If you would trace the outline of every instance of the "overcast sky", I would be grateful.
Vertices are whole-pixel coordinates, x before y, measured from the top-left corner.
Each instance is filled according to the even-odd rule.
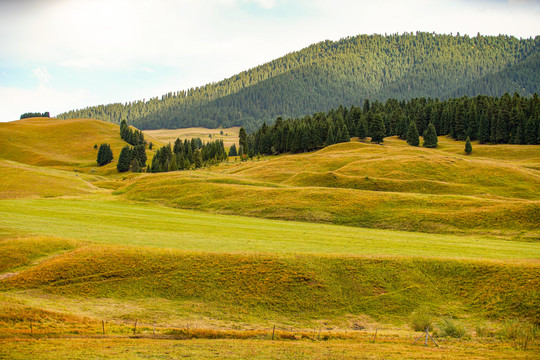
[[[533,37],[540,34],[540,0],[368,0],[150,0],[0,0],[0,121],[17,120],[22,113],[50,111],[52,116],[75,108],[156,97],[168,92],[186,89],[223,79],[319,41],[363,34],[386,34],[422,31],[450,34],[489,35],[506,34],[524,38]]]

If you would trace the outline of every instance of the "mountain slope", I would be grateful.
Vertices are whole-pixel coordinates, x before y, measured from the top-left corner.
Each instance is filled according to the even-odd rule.
[[[416,97],[433,97],[446,98],[452,96],[485,94],[496,96],[515,91],[527,96],[538,91],[537,71],[539,62],[538,45],[540,38],[520,40],[507,36],[490,37],[484,36],[472,37],[418,33],[386,36],[374,35],[363,35],[342,39],[336,42],[327,41],[316,44],[219,82],[186,91],[171,93],[145,101],[92,107],[59,115],[60,118],[89,117],[118,123],[123,119],[141,129],[173,128],[196,126],[216,127],[243,126],[252,131],[264,121],[272,121],[276,116],[295,117],[343,105],[359,104],[363,99],[382,100],[389,98],[406,99]]]

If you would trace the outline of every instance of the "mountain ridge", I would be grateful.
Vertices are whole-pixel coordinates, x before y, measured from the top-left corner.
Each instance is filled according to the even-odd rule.
[[[297,117],[343,105],[357,105],[365,99],[384,101],[389,98],[404,99],[419,97],[445,98],[465,95],[472,96],[480,94],[499,96],[507,92],[528,96],[538,91],[540,60],[537,49],[540,38],[518,39],[506,35],[469,37],[417,32],[400,35],[360,35],[335,41],[323,41],[220,81],[184,91],[173,92],[144,101],[96,106],[60,114],[58,118],[87,117],[118,123],[124,118],[130,124],[142,129],[172,128],[202,126],[213,128],[233,126],[243,126],[251,132],[264,122],[271,122],[277,117]]]

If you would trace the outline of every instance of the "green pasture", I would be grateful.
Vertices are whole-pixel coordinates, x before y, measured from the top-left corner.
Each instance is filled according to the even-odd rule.
[[[146,246],[216,252],[269,253],[293,253],[408,256],[477,259],[540,259],[540,245],[536,242],[521,242],[502,240],[485,236],[461,236],[360,228],[334,225],[284,221],[206,213],[169,208],[147,203],[132,203],[111,199],[95,198],[69,199],[21,199],[0,201],[0,227],[2,233],[30,234],[61,237],[107,244]]]

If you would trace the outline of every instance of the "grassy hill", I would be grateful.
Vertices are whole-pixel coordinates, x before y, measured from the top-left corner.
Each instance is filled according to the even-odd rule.
[[[52,349],[78,348],[75,353],[53,352],[58,357],[87,357],[137,358],[159,354],[153,333],[156,325],[158,338],[204,338],[201,347],[216,346],[208,339],[227,338],[232,342],[222,344],[241,357],[255,357],[238,350],[248,344],[257,352],[279,342],[284,359],[295,355],[293,348],[317,343],[301,353],[320,354],[320,346],[337,347],[332,356],[346,359],[359,350],[350,344],[371,345],[373,332],[378,331],[376,356],[419,358],[418,348],[409,346],[418,335],[408,327],[416,316],[429,316],[444,345],[435,355],[447,358],[472,357],[529,358],[538,352],[538,339],[534,332],[539,320],[539,268],[540,154],[535,146],[473,144],[473,154],[465,156],[462,143],[440,137],[438,149],[414,148],[395,138],[387,138],[383,146],[356,141],[334,145],[313,153],[268,157],[246,162],[233,161],[200,170],[150,174],[117,174],[114,163],[96,171],[94,143],[111,142],[115,155],[123,145],[116,125],[90,120],[29,119],[0,125],[0,344],[0,357],[29,358],[38,351],[49,355]],[[443,337],[447,320],[463,327],[468,340],[453,341]],[[103,354],[103,343],[118,347],[115,353]],[[277,325],[275,342],[269,341],[272,325]],[[167,141],[148,137],[158,145]],[[524,351],[523,339],[532,342]],[[211,356],[195,351],[194,356]],[[187,345],[181,339],[174,346]],[[92,342],[97,335],[101,343]]]
[[[95,144],[109,143],[117,160],[121,148],[127,144],[120,138],[118,125],[91,119],[73,119],[63,120],[51,118],[30,118],[11,122],[0,123],[0,158],[25,164],[32,165],[64,168],[70,170],[74,167],[96,167],[97,149],[93,149]],[[158,144],[162,143],[150,137],[148,141],[153,141]]]
[[[538,39],[518,39],[504,35],[471,37],[465,36],[439,35],[429,33],[398,35],[359,35],[335,41],[321,42],[218,82],[185,91],[172,92],[146,101],[136,101],[124,104],[101,105],[60,114],[59,118],[73,118],[88,117],[118,123],[123,119],[141,129],[154,129],[204,126],[209,128],[243,126],[250,131],[257,129],[264,121],[272,123],[277,116],[296,117],[343,106],[356,105],[365,99],[384,101],[389,98],[406,99],[417,97],[447,98],[482,94],[500,96],[506,92],[529,96],[538,91],[539,75]]]
[[[261,161],[231,164],[204,171],[160,174],[135,178],[116,193],[132,200],[154,201],[181,208],[278,219],[323,222],[365,227],[441,233],[475,233],[530,238],[539,238],[537,225],[540,219],[540,175],[537,168],[539,154],[536,147],[475,145],[474,155],[466,156],[462,151],[463,143],[441,138],[439,149],[427,149],[409,146],[403,141],[393,138],[380,145],[358,142],[338,144],[313,153],[281,156]]]

